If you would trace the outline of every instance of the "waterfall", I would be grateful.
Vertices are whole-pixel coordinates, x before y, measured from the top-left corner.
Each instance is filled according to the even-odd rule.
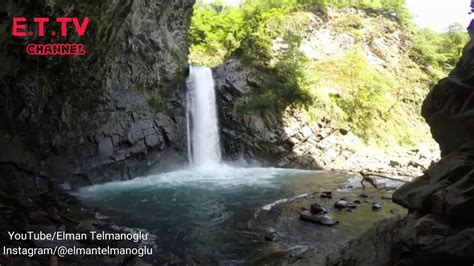
[[[189,161],[196,166],[210,166],[219,164],[221,159],[221,150],[219,136],[216,101],[213,76],[210,68],[191,66],[190,73],[187,82],[187,88],[188,90],[186,98],[187,112],[186,116],[187,120],[187,131],[188,151]]]

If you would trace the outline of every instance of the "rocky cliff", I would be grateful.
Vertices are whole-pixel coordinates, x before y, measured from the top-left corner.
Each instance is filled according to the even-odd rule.
[[[423,105],[422,114],[426,119],[427,123],[430,125],[433,136],[439,144],[443,154],[448,154],[474,138],[473,131],[474,127],[473,122],[472,110],[473,106],[473,71],[472,73],[473,65],[472,59],[474,56],[471,41],[464,49],[464,55],[456,68],[452,71],[448,77],[440,81],[433,89],[427,97]]]
[[[437,158],[436,151],[430,148],[437,145],[433,142],[419,143],[411,149],[400,148],[398,144],[389,144],[399,150],[390,151],[369,147],[361,136],[356,134],[347,121],[336,121],[336,110],[332,110],[329,105],[322,107],[310,107],[305,111],[292,105],[287,106],[284,110],[245,109],[258,91],[272,90],[272,87],[264,88],[265,84],[269,84],[264,75],[265,70],[255,66],[236,55],[225,63],[214,68],[217,89],[222,141],[224,154],[232,160],[244,159],[248,162],[259,161],[266,165],[310,169],[331,169],[352,172],[363,170],[382,173],[388,173],[393,176],[418,176]],[[368,14],[362,10],[352,9],[329,9],[325,12],[316,11],[303,13],[298,16],[308,16],[308,23],[301,32],[301,42],[298,49],[311,63],[316,65],[330,58],[341,58],[357,47],[366,63],[377,72],[386,69],[402,72],[409,71],[404,65],[414,65],[408,55],[411,40],[409,34],[403,29],[384,17]],[[409,95],[409,99],[401,99],[399,103],[403,119],[409,122],[411,128],[421,128],[417,133],[422,137],[429,129],[413,113],[413,102],[421,102],[427,90],[418,83]],[[338,98],[346,88],[333,84],[317,84],[322,87],[308,89],[323,92],[312,97]],[[276,55],[286,47],[278,37],[272,42],[272,49]],[[317,120],[310,118],[311,111],[323,113],[322,118]],[[361,25],[352,25],[347,21],[357,22]],[[315,75],[320,72],[313,70]],[[387,135],[386,143],[390,142]]]
[[[345,248],[329,256],[327,261],[329,265],[472,265],[474,261],[474,160],[473,162],[474,146],[471,127],[472,122],[470,113],[472,109],[471,97],[474,84],[473,78],[474,44],[472,40],[466,47],[461,61],[448,77],[440,81],[429,94],[423,105],[423,115],[431,126],[431,130],[443,153],[442,159],[434,165],[422,176],[398,189],[393,196],[393,201],[407,208],[411,212],[408,216],[395,218],[377,224],[361,238],[348,244]]]
[[[21,0],[0,4],[0,17],[7,19],[17,16],[31,18],[47,14],[51,17],[90,17],[91,21],[84,37],[70,36],[66,38],[52,37],[26,40],[18,40],[10,37],[11,25],[2,28],[0,60],[0,146],[1,188],[11,193],[26,189],[44,189],[54,183],[68,182],[81,185],[115,179],[126,179],[137,176],[146,166],[158,160],[167,151],[183,151],[184,113],[183,106],[184,82],[188,67],[188,29],[192,13],[193,0],[149,1],[116,0],[110,1],[31,1]],[[26,56],[24,45],[28,42],[85,43],[88,51],[86,56],[42,57]]]

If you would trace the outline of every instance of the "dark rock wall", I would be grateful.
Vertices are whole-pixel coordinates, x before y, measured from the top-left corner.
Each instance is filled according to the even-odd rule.
[[[474,139],[474,51],[473,42],[470,42],[464,49],[464,54],[457,66],[448,77],[442,80],[434,87],[425,100],[422,109],[422,114],[431,128],[432,135],[439,144],[443,155],[447,154],[455,150],[464,144]]]
[[[226,159],[236,161],[243,159],[248,163],[256,163],[273,166],[284,167],[296,167],[310,169],[321,169],[321,163],[315,159],[319,154],[312,154],[306,144],[309,143],[310,137],[315,137],[322,132],[317,124],[312,128],[308,126],[304,127],[296,117],[291,132],[284,129],[288,127],[283,121],[283,114],[279,112],[262,112],[257,110],[249,111],[244,109],[254,90],[263,83],[261,76],[257,69],[242,63],[237,59],[232,59],[214,69],[214,78],[216,83],[222,146]]]
[[[10,187],[11,191],[53,185],[52,179],[59,182],[64,180],[80,185],[118,179],[126,179],[138,175],[148,165],[159,160],[163,153],[169,151],[184,152],[184,83],[188,67],[188,33],[194,0],[177,0],[169,1],[151,0],[143,1],[121,0],[99,1],[33,1],[21,0],[0,4],[0,18],[7,19],[17,16],[23,16],[31,19],[35,16],[68,17],[80,17],[89,16],[91,20],[85,36],[81,38],[72,35],[65,38],[51,37],[28,40],[37,43],[86,43],[88,54],[81,57],[34,57],[26,55],[24,41],[11,38],[9,27],[2,27],[0,42],[0,172],[5,185],[1,188]]]

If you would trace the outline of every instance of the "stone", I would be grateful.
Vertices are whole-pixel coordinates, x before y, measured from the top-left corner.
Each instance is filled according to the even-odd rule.
[[[474,141],[471,141],[458,149],[445,156],[435,165],[426,171],[424,175],[409,183],[405,184],[395,191],[392,197],[394,202],[403,206],[410,210],[414,210],[445,215],[465,219],[474,219],[474,195],[471,191],[474,186],[474,178],[472,178],[472,173],[474,166]]]
[[[333,196],[331,191],[324,191],[326,192],[321,192],[323,193],[319,196],[322,198],[325,198],[332,199]]]
[[[472,225],[465,227],[456,226],[457,221],[450,221],[441,216],[431,214],[425,215],[413,213],[405,217],[398,216],[378,222],[361,237],[350,242],[341,249],[335,251],[327,256],[326,265],[365,265],[369,266],[388,265],[471,265],[474,260],[474,229]]]
[[[314,214],[307,210],[300,212],[300,219],[303,221],[329,226],[332,226],[338,224],[338,221],[333,220],[329,215],[325,214]]]
[[[348,203],[347,206],[347,208],[352,209],[356,209],[357,207],[358,206],[354,203]]]
[[[334,208],[339,209],[343,209],[348,207],[349,205],[348,201],[344,200],[338,200],[340,201],[336,201],[334,204]]]
[[[320,205],[316,203],[315,203],[311,205],[311,212],[314,214],[327,213],[327,210],[323,207]]]
[[[309,138],[312,134],[311,128],[310,128],[307,126],[306,126],[302,128],[300,132],[303,138],[305,139]]]
[[[266,241],[276,241],[278,237],[276,236],[278,236],[277,232],[274,228],[270,227],[264,231],[264,237]]]
[[[379,203],[375,203],[375,201],[372,205],[372,210],[378,210],[382,208],[382,207]]]
[[[145,144],[150,147],[154,147],[155,146],[159,143],[159,139],[157,135],[155,134],[151,135],[149,135],[145,137]]]
[[[289,256],[291,258],[299,259],[305,257],[306,253],[309,251],[309,247],[305,245],[296,245],[288,248],[287,253],[288,253],[287,256]]]
[[[114,151],[114,147],[112,141],[110,137],[106,137],[102,139],[101,139],[98,146],[98,151],[99,155],[104,157],[108,157],[112,156]]]

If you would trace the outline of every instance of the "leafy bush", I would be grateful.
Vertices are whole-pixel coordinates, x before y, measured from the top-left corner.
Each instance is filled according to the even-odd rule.
[[[295,39],[294,42],[288,42],[289,46],[285,49],[275,58],[276,62],[271,68],[266,68],[260,67],[261,78],[262,82],[259,87],[255,90],[253,96],[246,107],[248,111],[261,110],[275,112],[280,112],[288,106],[298,107],[311,105],[312,99],[310,93],[306,90],[307,78],[304,71],[307,61],[304,55],[297,49],[299,42]]]
[[[218,3],[204,6],[197,5],[194,11],[190,32],[191,53],[190,58],[191,63],[202,65],[216,65],[223,62],[236,48],[240,46],[240,42],[245,34],[243,30],[244,22],[243,14],[239,8],[224,7]]]
[[[462,49],[468,41],[469,37],[461,25],[457,24],[454,24],[448,27],[448,31],[444,33],[439,33],[429,29],[415,30],[414,39],[410,55],[413,60],[423,66],[427,70],[431,77],[431,81],[434,82],[440,79],[446,75],[446,73],[452,70],[462,54]]]
[[[397,82],[393,74],[388,71],[379,72],[373,69],[366,61],[359,48],[356,47],[340,58],[332,58],[318,64],[317,69],[317,75],[321,76],[323,85],[336,87],[337,91],[331,93],[331,104],[343,112],[341,121],[346,121],[351,125],[355,132],[367,140],[372,136],[377,129],[375,121],[385,119],[387,115],[387,111],[394,102],[391,92],[396,91]]]

